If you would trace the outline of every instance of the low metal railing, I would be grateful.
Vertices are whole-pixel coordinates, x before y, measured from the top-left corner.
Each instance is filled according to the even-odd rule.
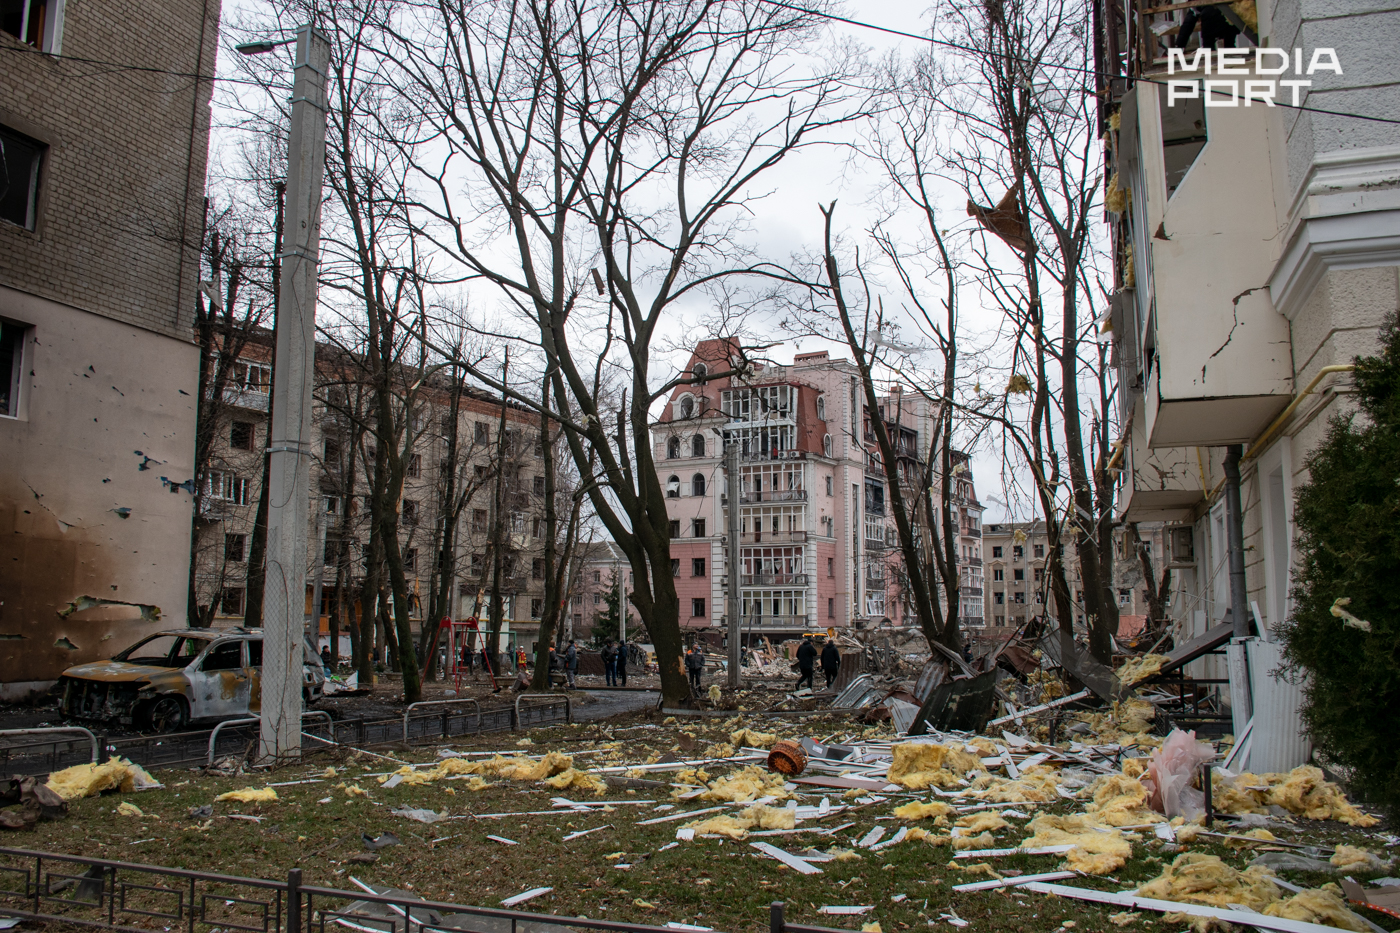
[[[449,733],[449,724],[448,720],[450,708],[459,705],[472,704],[475,708],[476,718],[474,732],[481,732],[482,712],[480,702],[474,698],[461,698],[457,699],[426,701],[421,701],[410,704],[405,710],[402,721],[403,725],[402,741],[406,744],[410,741],[409,726],[410,717],[415,709],[430,707],[443,707],[441,736]]]
[[[521,705],[522,701],[542,701],[542,705],[552,705],[561,700],[565,703],[565,722],[572,724],[572,699],[568,694],[558,695],[550,695],[521,693],[516,697],[513,708],[514,712],[512,723],[512,731],[519,731],[522,724]]]
[[[301,868],[290,869],[284,882],[192,870],[0,847],[0,916],[136,933],[150,933],[153,921],[167,930],[188,933],[311,933],[325,933],[329,924],[366,933],[407,933],[476,928],[461,921],[470,916],[508,921],[511,933],[548,926],[619,933],[674,933],[668,927],[428,901],[404,892],[395,895],[303,885]],[[798,927],[788,926],[785,933],[801,933]]]
[[[9,736],[36,735],[63,733],[81,733],[89,740],[91,747],[91,763],[98,763],[100,759],[99,752],[100,748],[99,741],[96,735],[88,729],[76,726],[0,730],[0,741]]]
[[[205,767],[212,767],[214,763],[217,741],[223,729],[260,724],[260,717],[252,717],[242,719],[228,720],[219,723],[210,731]],[[305,732],[305,720],[311,718],[324,719],[328,728],[333,734],[334,726],[334,720],[327,711],[319,710],[308,710],[302,712],[302,735],[332,745],[336,744],[332,739],[328,740]]]

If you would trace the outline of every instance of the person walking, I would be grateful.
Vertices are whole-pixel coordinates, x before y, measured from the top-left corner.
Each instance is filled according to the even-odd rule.
[[[805,637],[803,642],[797,651],[797,659],[799,674],[799,678],[796,689],[802,689],[804,682],[809,690],[814,689],[813,679],[814,675],[814,664],[818,654],[810,635]]]
[[[617,686],[625,687],[627,678],[628,646],[625,642],[618,645],[614,659],[615,667],[615,682]]]
[[[828,639],[821,652],[820,663],[826,679],[826,688],[830,689],[839,676],[840,664],[840,653],[836,647],[834,639]]]
[[[333,670],[335,666],[333,657],[332,657],[329,645],[322,646],[320,654],[323,666],[328,670]]]
[[[685,664],[693,692],[697,695],[701,692],[701,677],[703,672],[705,660],[703,654],[696,645],[691,645],[685,657]]]
[[[576,686],[576,677],[578,666],[578,651],[574,641],[570,640],[565,652],[565,661],[566,675],[569,688],[572,689]]]

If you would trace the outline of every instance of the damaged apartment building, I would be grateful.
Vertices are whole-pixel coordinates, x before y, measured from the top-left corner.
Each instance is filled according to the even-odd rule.
[[[874,428],[888,429],[904,475],[914,484],[923,471],[934,413],[931,402],[916,394],[894,391],[882,398],[879,412],[868,411],[855,365],[820,352],[797,353],[792,364],[754,366],[742,380],[731,376],[730,347],[724,340],[705,340],[695,348],[685,370],[702,381],[675,388],[653,432],[653,454],[670,514],[671,560],[681,604],[681,628],[720,641],[725,630],[727,495],[725,491],[724,444],[740,446],[740,618],[745,644],[796,637],[810,631],[917,627],[900,587],[902,565]],[[966,456],[954,454],[956,480],[951,507],[960,532],[956,546],[962,587],[960,617],[965,628],[982,627],[981,514]]]
[[[146,0],[119,5],[54,0],[0,4],[0,266],[0,694],[15,697],[48,687],[67,666],[107,657],[153,630],[184,624],[193,484],[198,356],[192,335],[219,5]],[[106,60],[117,47],[129,67],[78,74],[65,58]],[[160,29],[132,29],[132,23],[160,23]]]
[[[544,607],[544,479],[538,414],[462,387],[457,394],[456,460],[448,458],[453,390],[428,378],[411,396],[395,400],[408,411],[400,444],[409,444],[403,494],[398,504],[400,545],[415,628],[421,623],[439,579],[437,569],[447,507],[447,475],[455,473],[455,498],[463,503],[453,536],[456,564],[449,614],[456,618],[485,617],[496,552],[501,555],[504,614],[502,644],[532,651]],[[370,482],[377,453],[367,366],[343,352],[318,343],[314,398],[306,608],[309,619],[315,605],[321,634],[328,636],[333,616],[339,632],[338,655],[350,656],[349,620],[358,612],[370,536]],[[201,493],[195,547],[195,589],[201,613],[215,626],[241,625],[248,610],[248,577],[268,433],[271,345],[267,334],[250,341],[232,369],[233,380],[220,407],[208,479]],[[497,464],[505,464],[498,490]]]
[[[1118,507],[1123,520],[1164,522],[1165,560],[1174,573],[1169,606],[1179,644],[1227,621],[1252,625],[1258,637],[1226,646],[1242,664],[1227,664],[1223,653],[1196,662],[1195,675],[1218,678],[1237,673],[1229,691],[1238,733],[1250,702],[1244,669],[1257,692],[1280,655],[1272,633],[1288,616],[1294,560],[1293,493],[1308,477],[1304,462],[1322,439],[1330,417],[1348,412],[1353,359],[1377,352],[1379,325],[1400,306],[1400,126],[1353,115],[1395,116],[1398,86],[1392,50],[1400,39],[1400,10],[1316,0],[1252,0],[1215,6],[1133,3],[1099,5],[1098,51],[1110,74],[1103,87],[1103,129],[1110,179],[1106,196],[1117,276],[1109,319],[1119,380],[1123,465]],[[1231,562],[1243,571],[1243,585],[1231,586]],[[1238,487],[1241,505],[1236,515],[1230,492]]]

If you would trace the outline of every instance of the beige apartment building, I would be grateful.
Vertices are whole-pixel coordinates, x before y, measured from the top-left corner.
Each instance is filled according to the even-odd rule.
[[[990,640],[1006,640],[1014,631],[1037,617],[1054,620],[1055,612],[1048,575],[1049,538],[1043,521],[1016,523],[994,523],[983,526],[986,586],[985,603],[986,627],[981,634]],[[1147,590],[1158,586],[1164,566],[1165,542],[1162,523],[1145,523],[1139,526],[1139,535],[1150,556],[1154,580],[1146,580],[1141,561],[1125,527],[1116,528],[1113,534],[1112,587],[1120,620],[1116,635],[1130,637],[1145,625],[1149,612]],[[1076,610],[1072,625],[1077,633],[1087,633],[1082,584],[1075,549],[1067,546],[1065,564],[1066,581]]]
[[[154,628],[184,625],[189,561],[198,360],[191,329],[199,264],[211,83],[215,60],[220,4],[143,0],[117,5],[56,0],[3,4],[0,25],[0,409],[0,695],[17,696],[45,687],[71,664],[103,658]],[[120,68],[73,64],[68,57],[132,65]]]
[[[467,496],[455,535],[457,561],[451,609],[454,618],[486,617],[494,563],[491,543],[495,527],[497,443],[503,408],[499,400],[472,391],[461,396],[458,406],[456,462],[447,459],[452,400],[446,387],[429,384],[414,396],[406,430],[413,434],[400,512],[400,540],[415,632],[428,608],[438,576],[434,568],[443,530],[447,471],[455,469],[458,494]],[[354,426],[369,421],[369,393],[363,366],[319,345],[311,446],[314,452],[308,527],[306,613],[311,614],[317,578],[322,592],[317,614],[322,635],[328,635],[331,615],[339,612],[341,657],[349,656],[350,641],[346,625],[364,582],[370,511],[367,496],[375,455],[373,434]],[[200,516],[195,546],[197,596],[202,610],[212,608],[213,625],[240,625],[247,608],[247,571],[266,446],[271,364],[269,335],[263,334],[248,344],[234,368],[212,454],[209,478],[199,500]],[[544,483],[538,414],[507,404],[503,489],[501,494],[502,542],[503,647],[519,645],[532,653],[544,606]]]

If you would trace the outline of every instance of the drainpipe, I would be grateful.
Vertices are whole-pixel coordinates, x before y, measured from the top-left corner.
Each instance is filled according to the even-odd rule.
[[[1231,611],[1233,619],[1233,638],[1240,639],[1249,637],[1249,611],[1247,597],[1245,565],[1243,550],[1243,526],[1241,496],[1240,462],[1242,455],[1242,445],[1235,444],[1228,447],[1224,462],[1227,529],[1227,544]]]

